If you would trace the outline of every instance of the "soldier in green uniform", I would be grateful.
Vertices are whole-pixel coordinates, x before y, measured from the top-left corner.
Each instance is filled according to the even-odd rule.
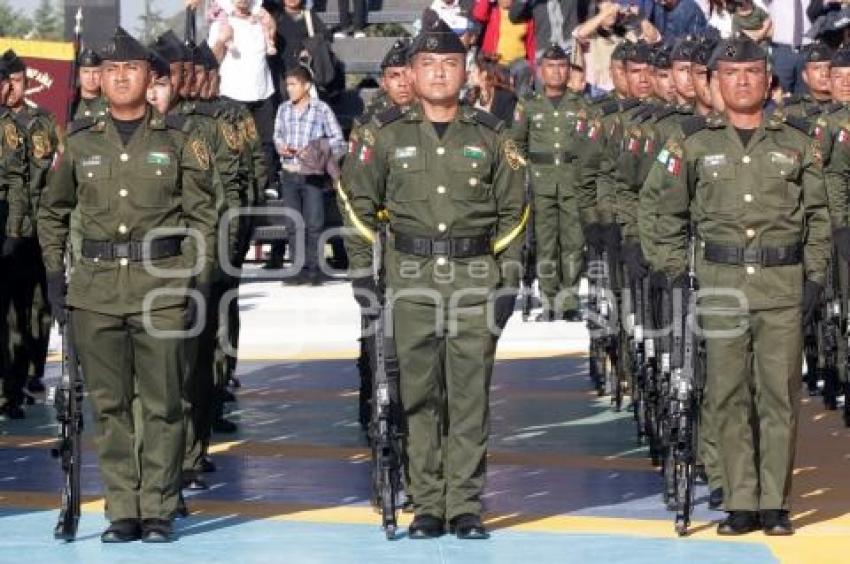
[[[22,407],[24,399],[25,372],[20,365],[14,366],[12,352],[19,349],[24,336],[17,329],[18,325],[16,313],[13,308],[14,280],[11,274],[14,270],[14,257],[20,242],[26,214],[30,205],[26,183],[26,160],[24,135],[8,107],[0,103],[0,271],[4,273],[0,277],[0,379],[2,383],[0,390],[0,417],[19,420],[26,415]],[[0,59],[0,100],[6,100],[10,89],[9,72],[4,62]]]
[[[583,97],[567,88],[569,76],[569,56],[560,46],[554,45],[544,50],[540,65],[543,93],[535,94],[517,104],[510,134],[522,154],[526,156],[530,166],[533,201],[537,267],[537,275],[544,307],[539,320],[550,321],[563,317],[566,321],[580,321],[578,288],[584,261],[582,224],[592,224],[594,218],[584,215],[595,206],[597,167],[585,165],[587,145],[601,137],[602,132]]]
[[[397,40],[386,54],[381,64],[380,92],[362,115],[355,118],[349,137],[349,143],[351,147],[358,145],[361,139],[373,139],[378,127],[375,117],[395,107],[406,111],[414,101],[414,93],[407,72],[409,41]],[[374,369],[374,331],[365,330],[362,338],[365,349],[361,347],[361,355],[357,366],[368,366],[369,370],[360,370],[359,409],[359,420],[362,430],[366,430],[371,417],[372,385],[372,373]],[[345,227],[353,229],[349,216],[346,212],[344,203],[348,200],[348,195],[340,192],[343,188],[343,183],[337,183],[338,203]],[[345,158],[341,175],[347,176],[351,167],[355,166],[355,158]],[[363,316],[362,323],[364,330],[371,323],[368,317]]]
[[[50,330],[52,320],[49,306],[47,302],[45,273],[36,236],[36,218],[49,170],[59,143],[59,137],[55,117],[48,111],[27,105],[25,101],[26,75],[26,65],[11,49],[2,56],[10,74],[10,91],[6,104],[14,115],[24,135],[27,164],[26,186],[30,205],[22,226],[13,260],[14,298],[17,329],[21,336],[21,347],[14,353],[13,370],[22,370],[29,392],[44,392],[44,386],[41,380],[44,374]]]
[[[184,124],[185,132],[195,131],[206,140],[212,155],[213,186],[220,218],[226,210],[242,207],[244,185],[239,176],[242,145],[238,132],[225,111],[206,102],[187,99],[183,94],[191,94],[193,88],[199,92],[203,89],[206,77],[203,67],[195,68],[193,61],[194,53],[188,56],[185,47],[171,31],[157,38],[153,49],[171,65],[173,89],[181,94],[173,96],[170,113],[186,117]],[[219,323],[219,302],[229,286],[217,252],[208,292],[210,298],[207,304],[204,329],[199,336],[188,343],[186,379],[183,388],[186,410],[186,455],[184,461],[184,487],[193,490],[205,490],[208,486],[201,476],[204,471],[212,469],[207,454],[211,431],[235,433],[236,425],[220,415],[216,398],[215,352]],[[228,260],[235,256],[239,222],[233,221],[227,225],[227,238]],[[182,66],[185,76],[186,59],[190,59],[192,70],[189,89],[183,82],[176,82],[174,75]]]
[[[647,187],[660,191],[656,239],[664,270],[675,289],[686,284],[690,244],[695,247],[701,326],[706,339],[707,393],[715,409],[720,455],[723,465],[725,508],[730,514],[718,527],[718,535],[738,535],[762,528],[768,536],[793,534],[789,515],[801,373],[802,319],[810,318],[816,310],[830,252],[830,227],[820,145],[806,135],[807,124],[764,115],[763,101],[769,85],[766,53],[748,38],[721,41],[711,60],[712,76],[716,75],[726,107],[725,117],[695,118],[682,124],[683,133],[666,142],[646,180]]]
[[[106,103],[101,93],[101,73],[100,66],[102,61],[97,53],[91,49],[84,47],[78,58],[78,78],[79,88],[78,97],[72,110],[73,119],[80,119],[86,117],[102,117],[106,111]]]
[[[816,126],[823,127],[822,114],[832,103],[830,88],[830,66],[832,55],[832,48],[822,43],[812,43],[803,49],[804,62],[802,77],[808,88],[810,94],[800,95],[791,95],[783,98],[782,106],[787,115],[807,118]]]
[[[490,114],[458,103],[458,95],[465,78],[465,47],[445,23],[438,19],[422,31],[411,47],[410,75],[419,101],[405,112],[396,106],[377,116],[375,136],[362,139],[350,148],[349,158],[356,160],[343,179],[345,194],[351,194],[345,208],[358,232],[345,237],[356,299],[367,312],[374,305],[374,282],[370,271],[378,210],[386,208],[391,233],[385,255],[388,298],[394,317],[393,329],[401,372],[401,397],[407,419],[409,472],[415,517],[409,531],[410,538],[430,538],[444,534],[446,521],[459,538],[485,538],[487,534],[480,517],[488,432],[488,397],[497,337],[514,309],[521,268],[518,261],[525,216],[523,191],[524,161],[513,140],[501,134],[503,124]],[[448,322],[452,328],[450,337],[445,331]]]
[[[181,388],[184,370],[184,327],[196,325],[197,301],[187,301],[187,287],[208,288],[213,255],[217,214],[212,178],[212,159],[206,140],[195,133],[185,134],[181,115],[161,116],[146,104],[145,95],[151,76],[147,50],[120,27],[103,52],[103,91],[109,105],[108,116],[71,122],[63,153],[57,157],[39,213],[38,232],[47,273],[49,301],[58,322],[71,324],[82,369],[95,414],[99,463],[106,490],[106,514],[111,523],[101,537],[102,542],[169,542],[172,538],[171,517],[177,507],[184,447],[184,433]],[[66,292],[64,255],[71,212],[78,206],[83,237],[80,260],[74,265]],[[143,425],[135,429],[132,405],[138,401]],[[137,463],[135,442],[140,443]]]

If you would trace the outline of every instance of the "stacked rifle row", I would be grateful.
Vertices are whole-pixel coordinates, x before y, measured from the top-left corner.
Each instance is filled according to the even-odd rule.
[[[805,382],[810,396],[822,395],[825,409],[837,410],[841,395],[845,398],[843,409],[843,419],[846,426],[850,427],[850,389],[846,375],[850,367],[850,326],[848,322],[848,297],[846,293],[848,273],[846,263],[834,255],[828,268],[823,298],[820,308],[813,321],[804,328],[804,352],[806,363]]]
[[[697,454],[700,408],[705,381],[704,356],[696,328],[695,296],[697,285],[691,256],[688,279],[679,287],[663,290],[651,287],[649,277],[637,278],[624,272],[617,257],[611,257],[607,252],[588,249],[588,276],[589,288],[586,305],[586,318],[591,337],[589,354],[590,376],[600,396],[609,395],[615,410],[622,410],[626,395],[632,400],[627,408],[632,410],[636,424],[638,443],[647,445],[653,464],[660,467],[664,481],[664,500],[669,510],[675,512],[675,527],[680,536],[687,533],[693,508],[695,479],[699,472]]]

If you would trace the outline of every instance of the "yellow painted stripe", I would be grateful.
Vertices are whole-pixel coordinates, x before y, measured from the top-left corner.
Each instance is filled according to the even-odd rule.
[[[21,57],[38,58],[55,60],[70,61],[74,61],[74,48],[73,43],[69,42],[37,41],[0,37],[0,50],[4,51],[11,48]]]
[[[497,240],[494,244],[494,253],[498,254],[510,245],[522,232],[525,228],[530,214],[530,205],[527,204],[524,209],[519,224],[503,238]]]

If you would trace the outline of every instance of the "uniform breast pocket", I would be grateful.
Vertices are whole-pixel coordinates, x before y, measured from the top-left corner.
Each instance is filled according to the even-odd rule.
[[[112,177],[110,164],[106,159],[89,157],[83,159],[75,165],[75,173],[79,187],[78,200],[81,208],[92,211],[109,209],[109,199],[112,188]]]
[[[156,208],[165,208],[171,206],[177,185],[177,168],[172,164],[147,164],[137,171],[138,181],[132,182],[128,189],[133,203],[141,207]]]
[[[801,196],[800,178],[801,170],[800,157],[798,153],[789,151],[773,151],[768,153],[763,157],[762,168],[765,177],[763,185],[764,193],[763,201],[767,205],[778,208],[787,209],[795,208],[799,204]]]
[[[708,212],[730,212],[741,208],[741,204],[739,200],[735,181],[736,175],[735,166],[724,160],[720,162],[703,162],[698,165],[698,171],[701,190],[698,191],[702,200],[702,207]]]
[[[468,156],[454,156],[449,161],[449,168],[452,174],[452,184],[449,188],[452,199],[468,201],[469,200],[477,201],[490,199],[491,195],[490,172],[491,162],[484,149],[477,148],[464,150]]]
[[[427,186],[423,181],[423,174],[425,170],[425,162],[423,157],[419,156],[391,159],[389,166],[388,198],[397,202],[421,201],[427,199]]]

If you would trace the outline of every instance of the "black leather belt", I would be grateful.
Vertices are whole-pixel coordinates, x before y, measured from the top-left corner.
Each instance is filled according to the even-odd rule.
[[[537,152],[529,152],[529,159],[532,164],[540,164],[547,165],[562,164],[571,161],[575,156],[568,152],[543,153]]]
[[[446,239],[432,239],[416,237],[400,233],[394,233],[394,248],[400,252],[420,257],[443,256],[451,258],[466,258],[491,254],[490,236],[466,237],[461,237]]]
[[[103,259],[107,260],[122,259],[127,259],[134,262],[139,262],[146,259],[153,260],[176,256],[181,254],[181,248],[183,237],[165,237],[151,240],[147,245],[142,241],[134,241],[119,243],[106,241],[82,240],[82,256],[88,259]]]
[[[782,247],[750,248],[733,247],[706,243],[704,249],[704,257],[707,262],[735,265],[743,265],[754,264],[766,267],[792,265],[801,263],[803,258],[803,249],[802,244]]]

